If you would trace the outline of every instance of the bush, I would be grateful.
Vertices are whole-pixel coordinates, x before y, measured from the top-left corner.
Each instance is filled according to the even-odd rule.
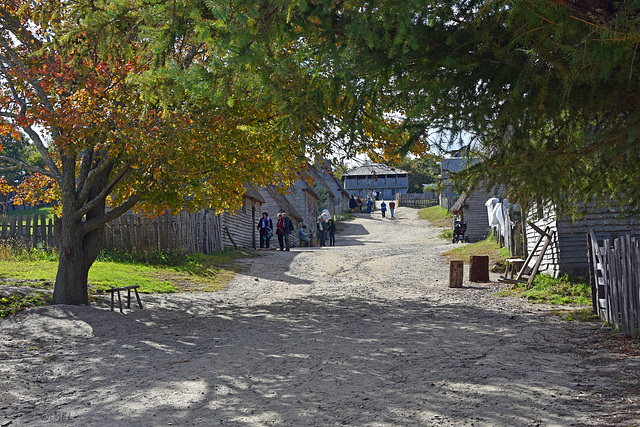
[[[6,317],[11,316],[27,308],[48,305],[48,301],[40,294],[29,294],[25,296],[14,294],[8,296],[0,297],[0,317]]]

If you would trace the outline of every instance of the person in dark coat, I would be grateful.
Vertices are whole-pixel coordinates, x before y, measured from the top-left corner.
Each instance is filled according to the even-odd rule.
[[[259,220],[257,228],[259,230],[260,238],[260,248],[270,248],[270,240],[273,230],[273,223],[266,212],[262,214],[262,218]]]
[[[290,251],[291,244],[291,240],[290,236],[292,231],[294,231],[294,228],[293,223],[286,213],[283,213],[282,216],[284,219],[284,231],[285,251]]]
[[[357,203],[354,197],[355,196],[351,196],[350,201],[349,199],[349,204],[350,212],[353,213],[355,212],[357,205]]]
[[[333,219],[329,219],[328,223],[328,227],[327,229],[329,236],[329,246],[335,246],[335,235],[336,227],[334,222]]]
[[[276,234],[278,238],[280,249],[281,252],[285,249],[284,238],[284,218],[282,213],[278,213],[277,217],[276,230]]]

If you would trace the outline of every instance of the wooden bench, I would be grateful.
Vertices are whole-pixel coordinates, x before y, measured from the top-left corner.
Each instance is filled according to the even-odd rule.
[[[143,307],[137,290],[139,287],[139,285],[132,285],[134,286],[115,287],[111,288],[105,291],[111,294],[111,311],[115,310],[114,309],[114,295],[116,292],[118,296],[119,308],[121,313],[123,313],[122,301],[120,291],[127,291],[127,308],[131,308],[130,304],[131,300],[131,290],[133,289],[140,309],[144,308]]]

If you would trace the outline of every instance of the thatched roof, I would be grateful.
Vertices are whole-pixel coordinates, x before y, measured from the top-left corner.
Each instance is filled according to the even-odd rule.
[[[258,203],[262,204],[266,203],[265,199],[261,196],[259,192],[249,184],[244,184],[245,193],[243,195],[244,198],[247,198],[257,202]]]
[[[289,217],[298,222],[302,222],[305,220],[303,218],[291,202],[282,194],[278,190],[274,185],[269,184],[264,187],[269,194],[275,201],[284,213],[285,211]]]

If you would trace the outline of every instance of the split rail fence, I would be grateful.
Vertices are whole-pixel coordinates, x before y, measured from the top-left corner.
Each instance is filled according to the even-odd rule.
[[[167,214],[153,218],[132,214],[126,214],[106,225],[105,230],[104,249],[128,251],[152,249],[165,250],[175,250],[191,253],[196,252],[209,253],[223,249],[223,234],[221,216],[205,210],[197,213],[191,213],[183,212],[176,216]],[[54,220],[47,218],[44,214],[24,217],[19,216],[3,217],[0,227],[0,237],[3,241],[13,244],[21,244],[28,248],[45,247],[55,247],[57,244]]]
[[[598,241],[594,232],[590,231],[587,235],[590,277],[594,313],[624,333],[635,336],[640,335],[640,239],[628,235],[613,239],[606,239],[601,242]]]

